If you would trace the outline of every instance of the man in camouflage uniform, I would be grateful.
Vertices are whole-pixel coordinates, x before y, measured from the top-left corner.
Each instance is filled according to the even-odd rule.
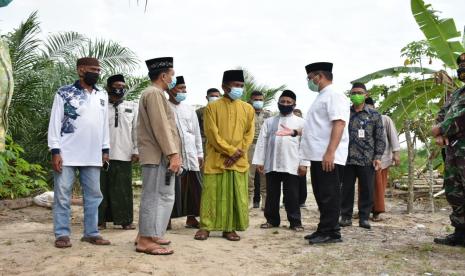
[[[201,135],[202,139],[203,151],[205,154],[205,146],[206,140],[204,132],[203,116],[204,112],[205,106],[196,110],[196,112],[200,128]],[[207,94],[206,98],[208,102],[209,103],[214,101],[220,98],[221,94],[219,90],[215,88],[211,88],[207,90]]]
[[[270,111],[263,109],[264,103],[264,95],[259,91],[253,91],[250,98],[249,103],[254,107],[255,113],[255,133],[252,145],[250,146],[248,154],[250,166],[249,173],[249,180],[248,184],[249,190],[249,198],[252,198],[253,202],[253,208],[259,208],[260,204],[260,197],[262,202],[261,206],[262,210],[264,210],[266,195],[266,178],[262,175],[258,174],[256,170],[256,166],[251,164],[255,150],[255,146],[262,126],[265,120],[266,119],[272,116],[272,114]],[[258,177],[259,179],[258,183],[259,187],[255,187],[255,178]]]
[[[458,245],[465,246],[465,144],[465,86],[453,93],[446,102],[444,106],[439,113],[436,120],[438,124],[433,127],[432,132],[437,144],[446,146],[446,153],[444,183],[445,194],[448,201],[452,208],[452,213],[450,216],[451,224],[455,229],[454,233],[442,238],[435,238],[434,243],[442,244],[452,246]],[[457,58],[457,63],[459,67],[457,71],[459,79],[465,83],[465,52]]]

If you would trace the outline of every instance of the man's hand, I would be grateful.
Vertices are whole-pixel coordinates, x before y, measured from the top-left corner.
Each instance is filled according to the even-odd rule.
[[[441,146],[449,145],[449,143],[448,138],[445,137],[440,135],[440,136],[435,137],[435,141],[437,145],[443,147]]]
[[[203,168],[204,164],[204,159],[202,157],[198,157],[199,168],[201,168],[199,169]]]
[[[105,161],[108,162],[109,162],[110,158],[109,159],[109,154],[107,153],[103,153],[102,156],[102,165]]]
[[[139,161],[139,155],[137,154],[133,154],[131,158],[131,160],[134,164],[135,163]]]
[[[328,151],[324,154],[322,162],[322,167],[323,171],[328,172],[329,172],[333,171],[335,167],[334,163],[335,157],[335,152],[328,152]]]
[[[289,128],[282,124],[280,124],[280,125],[282,129],[276,132],[276,136],[289,136],[293,135],[294,131],[294,130]]]
[[[307,167],[305,166],[299,166],[298,169],[298,175],[301,176],[306,176],[307,172]]]
[[[264,165],[256,165],[256,170],[262,175],[264,175]]]
[[[227,168],[231,167],[234,163],[235,163],[244,155],[244,151],[240,149],[237,149],[235,153],[230,157],[225,160],[224,165]]]
[[[374,160],[373,162],[373,166],[375,169],[375,171],[379,171],[377,170],[381,169],[381,160]]]
[[[433,137],[437,137],[441,135],[441,130],[439,126],[438,125],[434,125],[436,126],[433,126],[431,133],[432,132]]]
[[[60,173],[62,172],[62,165],[63,161],[61,155],[62,154],[53,154],[52,157],[52,167],[55,172]]]
[[[182,162],[182,161],[179,154],[175,153],[176,154],[173,154],[168,157],[169,159],[169,170],[176,174],[180,170]]]
[[[400,152],[396,151],[398,152],[394,152],[393,155],[392,164],[393,162],[394,166],[399,166],[400,164]]]

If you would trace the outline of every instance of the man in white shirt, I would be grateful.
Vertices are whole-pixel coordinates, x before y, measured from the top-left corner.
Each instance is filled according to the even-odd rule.
[[[111,150],[109,163],[105,165],[101,173],[100,184],[100,188],[103,195],[103,199],[99,207],[99,228],[102,229],[106,228],[106,222],[113,222],[114,225],[121,225],[124,230],[136,229],[133,223],[133,201],[132,178],[132,162],[138,161],[137,139],[136,134],[138,107],[137,103],[124,100],[126,90],[124,75],[118,74],[109,77],[107,81],[107,90],[109,98],[109,107],[108,105]]]
[[[199,223],[196,217],[200,215],[200,201],[202,189],[202,177],[199,169],[203,166],[203,153],[202,140],[199,123],[194,108],[183,102],[186,98],[187,94],[187,88],[183,76],[176,77],[176,86],[169,91],[169,98],[170,106],[175,116],[176,125],[181,139],[181,150],[184,170],[182,176],[176,177],[175,188],[175,201],[172,216],[172,218],[187,216],[186,223],[186,228],[199,228]]]
[[[280,207],[281,181],[283,184],[284,203],[288,220],[290,224],[290,229],[297,231],[303,231],[299,201],[299,184],[298,169],[300,164],[308,166],[310,161],[300,162],[299,153],[300,138],[296,135],[288,136],[276,136],[276,132],[282,129],[284,125],[289,128],[301,130],[304,126],[305,120],[293,114],[292,112],[296,105],[296,94],[289,90],[285,90],[279,98],[278,105],[280,113],[276,116],[266,119],[260,131],[252,162],[262,176],[266,173],[266,188],[267,194],[264,214],[267,222],[260,226],[265,229],[280,226],[280,218],[279,211]]]
[[[307,114],[300,147],[300,160],[311,161],[311,175],[313,190],[320,212],[320,220],[316,232],[306,236],[310,244],[315,244],[341,242],[340,227],[338,223],[340,210],[340,190],[345,163],[347,159],[349,142],[347,126],[350,116],[350,102],[343,92],[335,90],[332,84],[332,63],[318,62],[305,66],[309,89],[319,93]],[[306,164],[302,163],[299,169],[301,176],[306,174]]]
[[[109,241],[102,238],[98,230],[98,207],[102,199],[99,183],[100,171],[103,162],[108,162],[109,156],[108,96],[104,91],[95,86],[100,74],[100,66],[98,60],[94,58],[82,58],[77,61],[77,72],[80,78],[74,84],[61,87],[55,94],[48,131],[48,145],[52,153],[52,165],[54,172],[54,195],[53,216],[54,220],[55,244],[56,248],[66,248],[72,246],[69,237],[71,233],[70,224],[71,215],[70,200],[76,171],[79,171],[80,183],[83,191],[84,201],[84,234],[81,240],[96,245],[110,245]]]

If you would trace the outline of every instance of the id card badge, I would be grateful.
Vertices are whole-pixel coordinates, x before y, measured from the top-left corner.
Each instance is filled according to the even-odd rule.
[[[365,130],[363,129],[359,129],[358,132],[358,138],[360,138],[364,139],[365,137]]]

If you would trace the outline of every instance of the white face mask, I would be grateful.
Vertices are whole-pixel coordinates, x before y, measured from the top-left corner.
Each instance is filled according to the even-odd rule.
[[[219,97],[213,96],[212,97],[208,97],[208,102],[213,102],[219,99]]]

